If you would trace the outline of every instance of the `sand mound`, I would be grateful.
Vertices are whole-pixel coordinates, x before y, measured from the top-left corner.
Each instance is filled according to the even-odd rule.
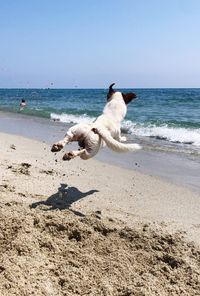
[[[39,296],[46,295],[121,295],[199,295],[200,287],[200,251],[193,244],[185,243],[178,234],[174,236],[164,233],[160,230],[154,231],[147,225],[142,225],[137,230],[124,227],[118,222],[102,218],[100,213],[89,216],[80,217],[68,210],[60,211],[50,211],[47,206],[40,206],[34,209],[29,208],[19,203],[12,202],[0,205],[0,295],[8,296],[17,295],[35,295]]]

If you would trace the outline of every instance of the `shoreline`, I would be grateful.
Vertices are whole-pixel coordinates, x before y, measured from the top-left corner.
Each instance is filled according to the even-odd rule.
[[[177,185],[189,188],[200,193],[200,157],[194,157],[191,155],[185,155],[180,153],[164,152],[148,150],[143,150],[132,153],[117,154],[106,148],[100,150],[95,159],[102,161],[102,162],[117,166],[134,171],[137,171],[141,173],[151,175],[162,179]],[[49,144],[50,146],[55,142],[61,139],[70,125],[65,123],[58,122],[54,122],[49,119],[26,115],[0,111],[0,132],[17,135],[40,141]],[[77,147],[77,143],[71,143],[68,147],[71,149]]]

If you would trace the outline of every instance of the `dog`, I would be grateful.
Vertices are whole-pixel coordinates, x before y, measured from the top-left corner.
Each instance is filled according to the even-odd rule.
[[[80,148],[76,150],[65,153],[62,160],[70,160],[78,156],[84,160],[90,159],[96,155],[101,147],[108,146],[112,151],[118,152],[135,151],[141,149],[141,146],[138,144],[129,144],[121,143],[126,141],[126,137],[121,137],[121,123],[125,116],[127,112],[127,106],[132,100],[136,98],[136,94],[131,92],[125,94],[114,90],[113,87],[116,83],[112,83],[109,87],[107,95],[107,101],[102,113],[94,122],[90,123],[80,123],[73,126],[68,130],[66,135],[65,135],[64,139],[54,144],[51,149],[52,152],[57,152],[63,149],[65,145],[71,142],[76,141],[78,142]]]

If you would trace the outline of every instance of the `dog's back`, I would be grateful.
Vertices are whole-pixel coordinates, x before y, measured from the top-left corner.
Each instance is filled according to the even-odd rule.
[[[106,104],[103,110],[103,115],[101,116],[107,117],[116,122],[119,123],[123,120],[127,112],[127,107],[123,99],[121,92],[114,92],[111,98]]]
[[[140,145],[136,144],[126,144],[120,143],[121,137],[121,132],[120,128],[122,120],[125,118],[127,111],[127,104],[133,100],[137,96],[133,93],[124,94],[117,91],[117,92],[112,89],[113,84],[110,84],[109,91],[107,97],[107,102],[103,110],[103,114],[98,117],[95,122],[93,126],[93,131],[99,135],[100,135],[108,147],[114,151],[118,152],[133,151],[140,149]]]
[[[93,128],[98,130],[104,128],[108,131],[109,131],[112,137],[116,139],[117,139],[119,134],[120,134],[120,127],[121,123],[125,116],[127,111],[127,107],[125,103],[121,92],[115,92],[112,88],[112,92],[111,94],[107,96],[107,102],[103,110],[103,114],[98,117],[97,118],[93,125]],[[110,89],[109,90],[111,93]]]

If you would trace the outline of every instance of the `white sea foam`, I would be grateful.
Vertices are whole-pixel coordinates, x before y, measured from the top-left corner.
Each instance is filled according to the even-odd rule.
[[[168,124],[159,126],[153,125],[147,125],[134,123],[130,121],[124,121],[123,124],[123,128],[127,130],[128,133],[138,136],[145,137],[152,137],[169,141],[174,143],[191,144],[200,147],[200,129],[189,129],[178,127],[170,127],[167,125]]]
[[[65,114],[66,113],[61,114],[51,113],[51,119],[53,120],[62,122],[67,123],[81,123],[81,122],[86,123],[90,123],[96,118],[89,117],[89,116],[85,114],[81,115]]]

